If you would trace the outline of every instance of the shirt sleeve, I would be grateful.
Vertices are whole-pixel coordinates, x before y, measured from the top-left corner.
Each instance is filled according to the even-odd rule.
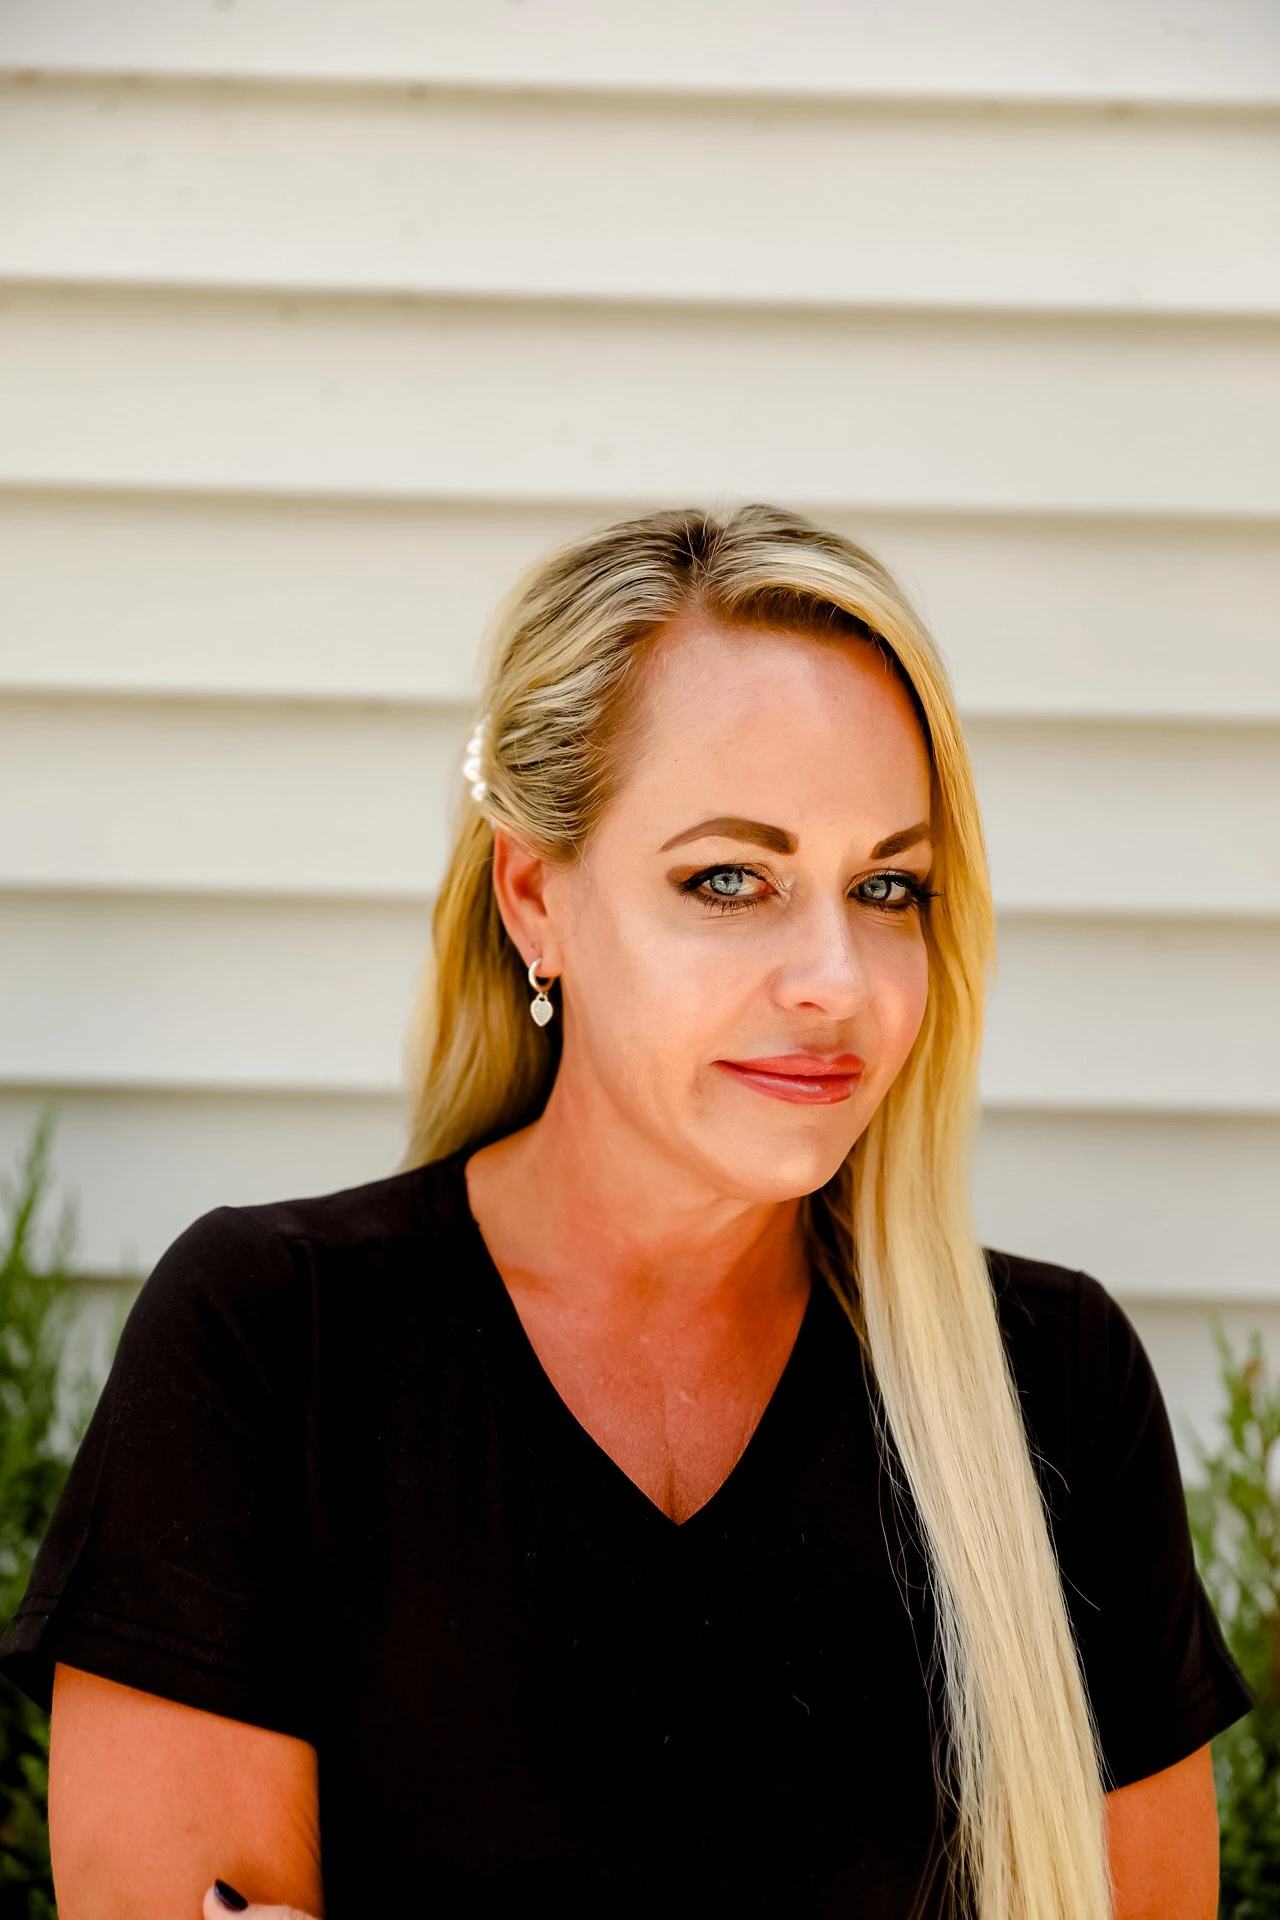
[[[1195,1563],[1185,1496],[1168,1413],[1151,1362],[1130,1319],[1098,1281],[1082,1273],[1076,1306],[1077,1429],[1072,1566],[1067,1590],[1111,1789],[1147,1777],[1188,1756],[1251,1709],[1254,1697],[1229,1651]]]
[[[221,1208],[199,1220],[172,1245],[142,1288],[127,1318],[108,1379],[38,1554],[25,1596],[0,1645],[0,1670],[41,1706],[49,1708],[56,1660],[193,1707],[310,1739],[304,1675],[308,1582],[304,1525],[306,1364],[309,1293],[302,1250],[251,1209]]]

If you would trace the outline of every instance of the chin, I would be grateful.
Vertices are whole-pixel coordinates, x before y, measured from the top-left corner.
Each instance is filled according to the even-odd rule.
[[[739,1197],[761,1203],[778,1203],[796,1199],[819,1189],[832,1179],[857,1140],[844,1130],[837,1136],[825,1132],[781,1138],[762,1127],[750,1138],[716,1142],[713,1155],[729,1179],[732,1191]]]

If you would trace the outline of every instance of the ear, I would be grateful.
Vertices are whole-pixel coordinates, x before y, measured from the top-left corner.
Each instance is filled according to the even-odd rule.
[[[512,835],[506,828],[495,826],[492,871],[494,892],[504,926],[527,966],[534,958],[540,959],[540,974],[554,976],[562,971],[560,943],[546,893],[554,871],[553,864]]]

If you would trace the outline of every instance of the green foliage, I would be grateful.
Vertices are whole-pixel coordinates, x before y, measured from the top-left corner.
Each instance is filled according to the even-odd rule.
[[[1213,1329],[1226,1399],[1219,1445],[1213,1450],[1192,1439],[1205,1481],[1187,1492],[1198,1565],[1232,1651],[1255,1695],[1255,1709],[1214,1741],[1213,1752],[1222,1833],[1221,1920],[1280,1920],[1280,1381],[1268,1375],[1259,1335],[1252,1334],[1244,1359],[1237,1358],[1217,1321]]]
[[[77,1303],[69,1264],[74,1228],[72,1212],[65,1205],[48,1233],[39,1230],[48,1187],[52,1118],[44,1117],[15,1179],[0,1178],[0,1199],[6,1217],[0,1225],[0,1623],[8,1621],[22,1597],[38,1547],[90,1413],[98,1386],[88,1372],[66,1381],[61,1356]],[[0,1920],[55,1920],[47,1831],[48,1719],[5,1680],[0,1679]]]

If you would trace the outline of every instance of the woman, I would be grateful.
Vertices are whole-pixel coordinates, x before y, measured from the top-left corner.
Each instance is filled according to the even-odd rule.
[[[1090,1276],[977,1246],[966,1169],[992,918],[979,808],[944,666],[895,584],[865,552],[792,516],[757,506],[727,517],[662,512],[583,539],[537,569],[506,609],[466,777],[465,813],[437,909],[412,1162],[399,1176],[318,1200],[213,1212],[178,1239],[144,1289],[3,1655],[10,1674],[53,1708],[51,1827],[62,1920],[220,1914],[255,1903],[320,1915],[512,1913],[536,1897],[559,1914],[979,1915],[982,1920],[1103,1920],[1205,1920],[1216,1910],[1216,1819],[1207,1741],[1251,1704],[1195,1574],[1167,1418],[1146,1357],[1126,1317]]]

